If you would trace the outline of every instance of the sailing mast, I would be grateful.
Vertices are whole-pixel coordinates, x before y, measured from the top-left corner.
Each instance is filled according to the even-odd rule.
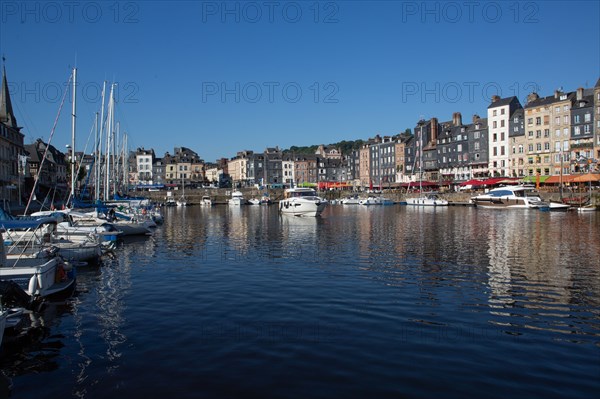
[[[114,106],[114,89],[115,83],[111,84],[111,88],[109,100],[108,113],[107,121],[108,125],[106,136],[106,144],[105,167],[105,181],[104,200],[108,201],[110,197],[109,195],[110,187],[110,181],[111,151],[111,142],[113,130]]]
[[[75,149],[76,120],[76,85],[77,69],[73,67],[73,79],[72,106],[72,121],[71,154],[71,187],[70,200],[72,204],[75,197],[75,184],[76,180],[75,169],[76,164]]]
[[[101,111],[100,124],[100,130],[99,135],[97,139],[96,167],[96,188],[95,199],[97,202],[100,198],[101,183],[102,179],[101,168],[101,163],[102,143],[104,128],[104,115],[105,99],[106,81],[103,82],[102,97]]]
[[[422,195],[422,176],[423,156],[423,126],[421,123],[420,130],[420,134],[419,155],[419,188],[420,186],[419,194]]]

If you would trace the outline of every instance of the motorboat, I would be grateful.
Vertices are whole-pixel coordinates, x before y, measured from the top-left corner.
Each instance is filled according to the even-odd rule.
[[[42,299],[68,293],[74,288],[75,282],[75,269],[67,263],[58,255],[52,257],[42,258],[34,258],[22,256],[7,257],[5,250],[2,232],[0,230],[0,280],[11,281],[17,284],[22,291],[28,295],[32,303]]]
[[[360,203],[360,199],[358,195],[356,194],[354,195],[352,195],[341,200],[341,204],[346,205],[357,205]]]
[[[361,205],[380,205],[381,203],[379,197],[369,196],[366,198],[364,198],[360,199],[358,203]]]
[[[259,199],[255,198],[252,198],[248,200],[248,203],[251,205],[260,205],[261,201]]]
[[[228,205],[239,206],[244,205],[246,202],[244,198],[242,193],[239,191],[233,191],[231,195],[231,197],[228,201]]]
[[[534,186],[528,185],[515,185],[511,186],[504,186],[492,189],[489,192],[472,197],[471,200],[477,207],[497,209],[530,208],[542,208],[549,205],[541,199]]]
[[[268,193],[264,193],[260,200],[260,204],[263,205],[270,205],[272,204],[272,200],[271,200],[269,195]]]
[[[311,188],[291,188],[285,190],[283,199],[279,202],[279,209],[282,214],[288,214],[296,216],[302,216],[315,217],[320,215],[327,205],[327,201],[317,196],[316,191]]]
[[[57,252],[65,261],[97,263],[102,255],[102,249],[100,241],[92,235],[88,236],[77,236],[78,240],[67,240],[57,232],[57,220],[53,218],[41,218],[30,220],[5,220],[0,222],[0,227],[5,231],[5,253],[10,256],[22,256],[36,258],[45,258],[49,252]]]
[[[212,206],[212,201],[210,196],[203,196],[200,203],[201,206],[208,206],[208,207]]]
[[[448,201],[440,197],[435,193],[431,193],[427,194],[421,194],[420,196],[406,199],[406,204],[416,206],[448,206]]]

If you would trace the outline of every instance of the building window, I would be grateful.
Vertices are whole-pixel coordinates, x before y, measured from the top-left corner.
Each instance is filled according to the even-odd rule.
[[[541,130],[537,130],[536,133],[536,138],[541,138]]]
[[[584,121],[586,122],[590,122],[591,120],[591,113],[586,113],[584,116]]]
[[[544,132],[544,137],[546,137],[546,138],[550,136],[550,131],[549,129],[545,129]]]
[[[501,115],[504,115],[505,114],[505,110],[503,107],[501,110]]]
[[[497,116],[497,110],[493,110],[493,116]]]
[[[580,126],[575,126],[574,129],[574,135],[579,135],[580,133]]]
[[[580,115],[574,115],[574,123],[578,124],[579,122],[580,124]]]
[[[563,119],[564,124],[568,124],[569,123],[569,119],[568,115],[565,115]]]
[[[528,126],[531,126],[533,123],[533,118],[528,118],[528,123],[527,121]]]
[[[531,139],[533,136],[533,131],[528,131],[528,135]]]
[[[493,121],[493,128],[497,128],[497,121]]]
[[[541,143],[537,143],[536,146],[536,151],[540,152],[542,148],[542,147]]]
[[[560,116],[556,116],[558,117],[555,117],[555,123],[556,125],[560,125]]]
[[[505,126],[505,121],[503,120],[500,121],[500,126],[503,127]]]
[[[550,149],[550,142],[545,142],[544,145],[544,149],[549,151]]]
[[[541,125],[542,121],[541,123],[541,117],[536,117],[536,125]]]

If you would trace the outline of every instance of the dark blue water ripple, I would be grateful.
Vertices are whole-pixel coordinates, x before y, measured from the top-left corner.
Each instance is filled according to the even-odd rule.
[[[598,216],[533,212],[493,212],[469,208],[423,209],[396,206],[375,208],[331,206],[320,219],[280,217],[274,207],[166,209],[166,222],[153,236],[124,243],[103,266],[80,272],[77,296],[36,316],[37,336],[15,350],[3,349],[2,370],[12,380],[14,398],[232,397],[396,397],[587,397],[600,389],[600,257]]]

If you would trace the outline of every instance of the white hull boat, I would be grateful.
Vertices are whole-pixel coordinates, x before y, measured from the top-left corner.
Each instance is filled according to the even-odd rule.
[[[327,205],[327,201],[317,196],[315,190],[308,188],[294,188],[290,189],[285,189],[285,198],[279,202],[279,209],[282,214],[287,214],[297,216],[315,217],[320,215]]]
[[[471,198],[472,202],[478,207],[492,209],[529,209],[542,208],[547,205],[541,198],[533,186],[523,185],[507,186],[495,188],[488,192]]]
[[[435,194],[430,194],[428,195],[422,195],[418,197],[410,198],[406,199],[407,205],[420,206],[447,206],[449,202],[439,197]]]
[[[49,259],[40,259],[17,256],[6,256],[2,234],[0,233],[1,248],[0,257],[0,280],[9,280],[17,283],[32,300],[37,300],[63,293],[71,289],[75,285],[74,269],[63,262],[62,258],[57,256]]]
[[[236,191],[232,192],[231,197],[228,201],[228,204],[234,206],[239,206],[244,205],[246,201],[243,197],[243,194],[239,191]]]

